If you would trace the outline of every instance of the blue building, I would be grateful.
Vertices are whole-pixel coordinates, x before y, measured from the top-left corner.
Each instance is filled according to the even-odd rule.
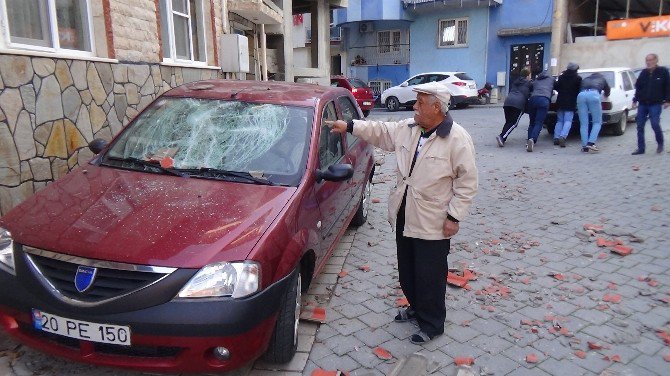
[[[416,74],[433,71],[466,71],[482,87],[487,81],[501,87],[503,93],[510,80],[517,76],[520,69],[526,66],[536,73],[549,67],[549,54],[554,0],[350,0],[347,8],[337,10],[334,23],[342,28],[341,61],[341,71],[346,75],[361,78],[379,92],[387,87],[398,84]]]

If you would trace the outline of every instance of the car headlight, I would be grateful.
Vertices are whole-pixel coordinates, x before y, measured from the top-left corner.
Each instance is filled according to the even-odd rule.
[[[197,272],[179,292],[178,297],[183,298],[198,298],[221,297],[230,296],[234,298],[241,298],[252,294],[258,291],[260,284],[260,266],[254,262],[246,261],[248,262],[224,262],[207,265]]]
[[[4,270],[14,275],[15,275],[15,267],[13,249],[13,240],[9,231],[1,227],[0,228],[0,269]]]

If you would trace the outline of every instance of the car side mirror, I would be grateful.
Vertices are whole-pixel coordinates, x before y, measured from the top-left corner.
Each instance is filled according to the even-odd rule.
[[[403,82],[400,86],[401,87],[407,87],[408,85],[408,83],[407,82]]]
[[[99,154],[107,145],[107,141],[103,139],[98,138],[91,141],[88,146],[90,151],[91,151],[95,154]]]
[[[324,180],[336,182],[340,181],[344,181],[349,179],[353,176],[354,170],[351,164],[343,164],[335,164],[330,166],[325,170],[317,170],[316,174],[317,182],[320,183]]]

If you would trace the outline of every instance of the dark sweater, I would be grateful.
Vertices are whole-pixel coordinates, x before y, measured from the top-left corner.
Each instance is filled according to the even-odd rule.
[[[576,100],[580,90],[582,79],[575,70],[566,70],[559,76],[554,88],[558,93],[556,101],[557,109],[560,110],[572,111],[576,110]]]
[[[645,104],[659,104],[665,101],[670,101],[670,74],[667,68],[658,65],[651,73],[648,69],[644,69],[640,74],[635,84],[636,91],[633,101],[639,102]]]

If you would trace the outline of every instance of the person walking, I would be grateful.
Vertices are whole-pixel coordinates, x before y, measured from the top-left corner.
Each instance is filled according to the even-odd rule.
[[[645,153],[645,140],[644,129],[648,117],[653,131],[654,131],[657,144],[657,153],[662,153],[664,149],[664,139],[660,123],[660,116],[663,108],[670,106],[670,74],[667,68],[658,65],[658,56],[655,54],[648,54],[645,59],[646,68],[640,74],[635,84],[636,92],[632,102],[638,106],[636,118],[637,128],[637,148],[631,155],[639,155]]]
[[[595,144],[602,126],[602,117],[601,92],[607,98],[610,94],[610,88],[604,76],[599,72],[595,72],[582,80],[581,90],[577,97],[577,107],[580,124],[580,132],[582,144],[582,152],[597,153],[599,150]],[[589,113],[591,118],[591,128],[589,128]]]
[[[530,77],[530,72],[526,67],[520,70],[520,75],[512,84],[503,107],[505,119],[505,123],[500,134],[496,137],[496,141],[499,147],[503,147],[507,139],[511,133],[517,126],[525,111],[531,88]]]
[[[557,119],[553,137],[554,145],[558,145],[563,148],[566,147],[566,140],[570,131],[576,106],[577,97],[580,91],[582,78],[576,73],[580,66],[575,63],[571,62],[558,78],[554,88],[558,92],[556,101],[557,111]]]
[[[530,120],[528,131],[528,137],[526,146],[526,150],[531,153],[534,149],[534,145],[538,142],[539,135],[542,129],[545,118],[548,111],[551,98],[553,91],[555,80],[543,70],[531,83],[531,94],[528,103],[528,108]]]
[[[475,162],[475,151],[471,137],[463,127],[453,121],[448,111],[450,98],[448,88],[436,82],[432,82],[415,86],[413,90],[417,93],[417,100],[414,106],[414,118],[393,122],[354,120],[347,122],[340,120],[327,122],[333,132],[341,133],[348,132],[384,150],[396,152],[396,187],[391,191],[388,207],[388,220],[396,231],[397,256],[400,285],[409,303],[409,307],[399,312],[394,321],[401,322],[416,320],[420,330],[409,338],[413,344],[424,344],[444,332],[446,313],[446,278],[448,270],[447,260],[451,238],[458,233],[461,221],[466,217],[478,187],[478,174]]]

